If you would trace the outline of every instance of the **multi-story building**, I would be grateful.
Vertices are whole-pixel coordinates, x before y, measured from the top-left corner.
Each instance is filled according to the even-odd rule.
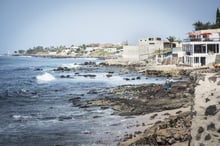
[[[202,30],[188,33],[188,39],[186,39],[183,43],[183,49],[185,52],[184,63],[194,67],[206,66],[213,63],[215,59],[216,54],[220,54],[220,29],[210,29],[206,30]]]
[[[171,48],[171,45],[169,41],[168,40],[164,40],[158,37],[148,37],[150,38],[145,38],[141,39],[138,41],[138,45],[132,46],[124,46],[123,49],[122,57],[125,59],[131,60],[134,61],[142,61],[147,60],[152,56],[154,56],[156,51],[161,51],[161,52],[166,49]],[[173,42],[172,45],[172,47],[176,47],[177,42]]]

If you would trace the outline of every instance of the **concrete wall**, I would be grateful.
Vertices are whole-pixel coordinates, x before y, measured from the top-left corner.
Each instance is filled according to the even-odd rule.
[[[122,58],[127,60],[134,61],[139,61],[140,54],[139,49],[139,47],[137,46],[123,46],[123,49]]]

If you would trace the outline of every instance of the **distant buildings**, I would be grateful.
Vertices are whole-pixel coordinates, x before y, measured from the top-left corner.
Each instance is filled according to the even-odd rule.
[[[188,33],[188,39],[186,39],[183,43],[183,49],[185,52],[184,63],[191,66],[195,67],[206,66],[211,64],[214,62],[216,54],[220,54],[220,29],[209,29],[207,30],[202,30]]]

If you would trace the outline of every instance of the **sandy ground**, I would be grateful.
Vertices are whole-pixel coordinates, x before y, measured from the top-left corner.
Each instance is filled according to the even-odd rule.
[[[220,144],[220,135],[219,131],[220,125],[220,112],[214,115],[210,115],[206,116],[205,113],[207,107],[211,105],[216,105],[217,109],[217,112],[220,108],[220,85],[218,85],[220,82],[220,77],[217,75],[213,73],[207,73],[204,81],[200,80],[198,86],[196,86],[195,93],[195,97],[194,102],[195,104],[193,109],[196,113],[192,120],[191,134],[192,136],[191,146],[219,146]],[[205,130],[199,134],[198,130],[200,126],[201,127]],[[214,77],[213,76],[217,77],[216,81],[210,80],[210,77]],[[209,126],[212,122],[212,128],[208,128],[208,124]],[[214,123],[214,128],[213,126]]]

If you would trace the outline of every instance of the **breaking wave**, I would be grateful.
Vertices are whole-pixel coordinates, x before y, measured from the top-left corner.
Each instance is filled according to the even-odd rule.
[[[47,73],[45,73],[42,75],[40,75],[36,76],[37,81],[42,82],[47,82],[55,80],[55,77],[53,75],[46,72]]]

